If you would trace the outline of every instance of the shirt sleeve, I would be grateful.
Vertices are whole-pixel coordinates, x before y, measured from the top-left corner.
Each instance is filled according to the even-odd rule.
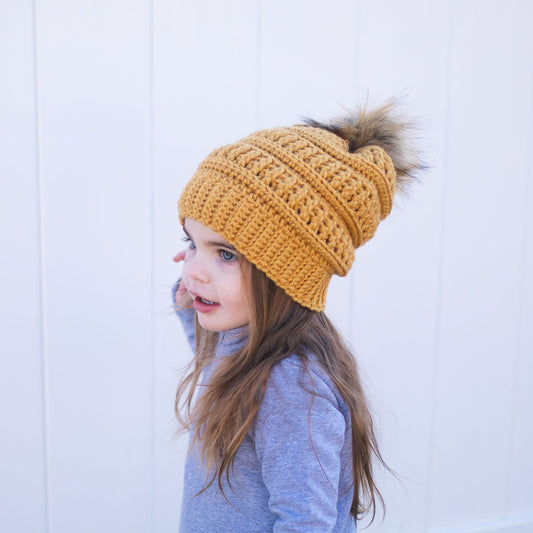
[[[269,509],[276,518],[272,531],[279,532],[300,531],[324,533],[333,529],[336,523],[341,451],[345,443],[346,421],[339,407],[335,394],[327,383],[316,372],[305,370],[298,357],[293,356],[283,361],[272,370],[254,428],[254,436],[257,456],[260,462],[263,481],[269,493]]]
[[[175,311],[181,323],[189,345],[194,354],[196,348],[195,346],[196,342],[195,333],[195,313],[194,309],[176,309]],[[172,300],[172,304],[175,305],[175,295],[178,289],[181,278],[173,285],[171,293]]]

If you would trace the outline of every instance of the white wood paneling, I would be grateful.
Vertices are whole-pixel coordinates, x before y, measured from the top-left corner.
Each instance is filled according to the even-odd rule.
[[[350,108],[354,103],[354,89],[356,78],[356,36],[354,31],[357,21],[357,3],[351,0],[336,0],[329,2],[327,7],[319,0],[285,2],[281,0],[272,0],[261,3],[260,22],[260,118],[262,127],[272,127],[294,123],[307,116],[325,120],[343,112],[342,105]]]
[[[178,320],[170,310],[170,289],[182,268],[172,262],[173,255],[184,246],[176,206],[179,193],[200,162],[212,149],[240,138],[256,129],[257,102],[258,4],[249,0],[177,2],[166,0],[155,0],[154,5],[154,135],[155,209],[154,213],[155,287],[156,296],[155,349],[157,356],[156,381],[156,436],[155,532],[177,531],[181,501],[183,460],[186,447],[186,436],[176,441],[171,438],[177,426],[173,413],[175,391],[182,369],[192,356],[184,338]]]
[[[430,514],[432,527],[457,527],[483,521],[499,520],[505,512],[512,409],[513,361],[516,356],[520,303],[524,212],[522,198],[525,193],[526,152],[530,150],[525,141],[530,135],[530,115],[523,113],[524,103],[531,100],[530,70],[523,68],[522,50],[515,30],[520,21],[519,2],[486,2],[481,10],[477,1],[454,3],[452,18],[450,100],[446,202],[443,224],[444,240],[442,291],[439,343],[439,368],[436,390],[437,396],[433,436]]]
[[[388,509],[384,523],[377,519],[368,531],[388,533],[524,533],[531,530],[533,507],[533,336],[533,168],[530,161],[533,141],[533,3],[523,0],[491,1],[293,0],[117,0],[111,1],[28,0],[0,4],[0,145],[2,270],[1,327],[1,416],[7,428],[0,441],[0,511],[2,530],[49,533],[126,531],[168,533],[178,530],[185,438],[174,439],[173,399],[180,371],[191,356],[170,305],[169,290],[181,268],[170,260],[181,245],[176,203],[180,190],[208,151],[257,129],[298,122],[303,115],[325,120],[366,99],[378,104],[391,95],[406,94],[405,110],[423,118],[422,143],[430,168],[424,180],[379,228],[375,239],[358,251],[349,279],[333,279],[328,298],[328,313],[355,347],[376,414],[384,455],[400,478],[378,474]]]
[[[47,333],[50,459],[50,523],[52,532],[147,531],[150,521],[150,472],[151,382],[149,270],[150,258],[150,186],[149,121],[150,53],[149,2],[145,0],[119,2],[42,0],[36,5],[37,51],[37,75],[43,202],[45,306]]]
[[[400,103],[400,113],[420,118],[419,130],[413,139],[423,151],[422,157],[431,168],[421,176],[421,183],[413,185],[404,199],[398,195],[394,210],[378,229],[374,239],[356,253],[353,331],[357,353],[367,373],[367,386],[373,397],[384,456],[388,464],[399,476],[398,480],[389,474],[380,475],[380,487],[383,492],[387,510],[384,522],[376,521],[368,530],[409,532],[424,531],[430,436],[432,383],[435,370],[435,327],[437,307],[442,201],[444,186],[444,151],[446,100],[447,48],[449,29],[449,7],[444,3],[430,3],[419,0],[405,2],[365,1],[361,3],[359,43],[359,92],[369,97],[369,107],[394,96]]]
[[[2,428],[0,442],[0,522],[3,530],[30,533],[45,531],[46,515],[45,440],[44,425],[40,293],[39,190],[37,168],[33,17],[31,1],[5,3],[0,10],[0,33],[3,42],[0,48],[0,70],[2,78],[0,85],[0,175],[1,182],[0,207],[1,276],[0,287],[0,415]]]
[[[515,110],[520,115],[525,127],[523,137],[514,138],[521,148],[521,164],[523,171],[523,188],[519,192],[523,194],[516,206],[524,219],[515,230],[522,239],[522,248],[520,252],[521,272],[518,278],[520,298],[518,322],[517,352],[515,362],[510,358],[508,363],[513,369],[513,381],[511,390],[513,410],[511,415],[512,427],[509,460],[508,485],[506,485],[506,515],[510,516],[532,512],[533,490],[533,461],[530,454],[533,449],[533,269],[533,166],[531,157],[533,142],[533,62],[524,60],[521,64],[525,71],[520,80],[524,85],[523,92],[530,95],[529,103],[525,98],[520,100],[522,109],[518,109],[518,101]],[[515,5],[515,40],[518,50],[524,50],[520,55],[529,58],[533,57],[533,40],[531,32],[531,10],[526,3],[522,2]],[[531,518],[531,529],[533,532],[533,518]]]
[[[533,530],[533,517],[529,515],[507,520],[499,520],[495,522],[483,522],[483,523],[465,527],[454,527],[442,529],[431,529],[429,533],[531,533]]]

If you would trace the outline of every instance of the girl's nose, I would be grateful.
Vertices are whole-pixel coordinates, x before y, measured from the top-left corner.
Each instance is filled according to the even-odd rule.
[[[205,283],[209,281],[209,273],[204,263],[196,252],[192,257],[188,257],[184,265],[184,272],[186,272],[189,278],[196,281]]]

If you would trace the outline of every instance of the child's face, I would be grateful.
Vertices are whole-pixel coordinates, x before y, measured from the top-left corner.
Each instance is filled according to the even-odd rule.
[[[245,260],[230,243],[210,228],[193,219],[185,218],[184,228],[189,244],[185,258],[182,280],[190,294],[193,301],[193,306],[197,313],[199,323],[206,330],[222,332],[249,324],[249,308],[248,299],[251,292],[249,281],[244,278],[241,264]]]

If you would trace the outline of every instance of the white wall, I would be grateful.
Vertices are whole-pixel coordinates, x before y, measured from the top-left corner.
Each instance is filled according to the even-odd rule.
[[[348,278],[332,282],[327,308],[356,350],[374,406],[384,455],[401,480],[379,473],[387,508],[386,521],[373,523],[368,532],[529,533],[533,531],[533,170],[533,2],[526,0],[491,1],[297,0],[2,0],[0,7],[0,230],[2,259],[0,341],[0,530],[19,533],[128,532],[166,533],[177,530],[185,438],[174,438],[173,397],[180,370],[190,357],[177,321],[169,309],[169,290],[179,271],[170,258],[182,246],[175,205],[180,190],[201,159],[213,148],[260,128],[294,123],[305,114],[324,119],[369,97],[378,104],[390,95],[407,94],[407,108],[426,124],[421,141],[431,168],[422,182],[382,225],[374,240],[357,252],[355,266]]]

